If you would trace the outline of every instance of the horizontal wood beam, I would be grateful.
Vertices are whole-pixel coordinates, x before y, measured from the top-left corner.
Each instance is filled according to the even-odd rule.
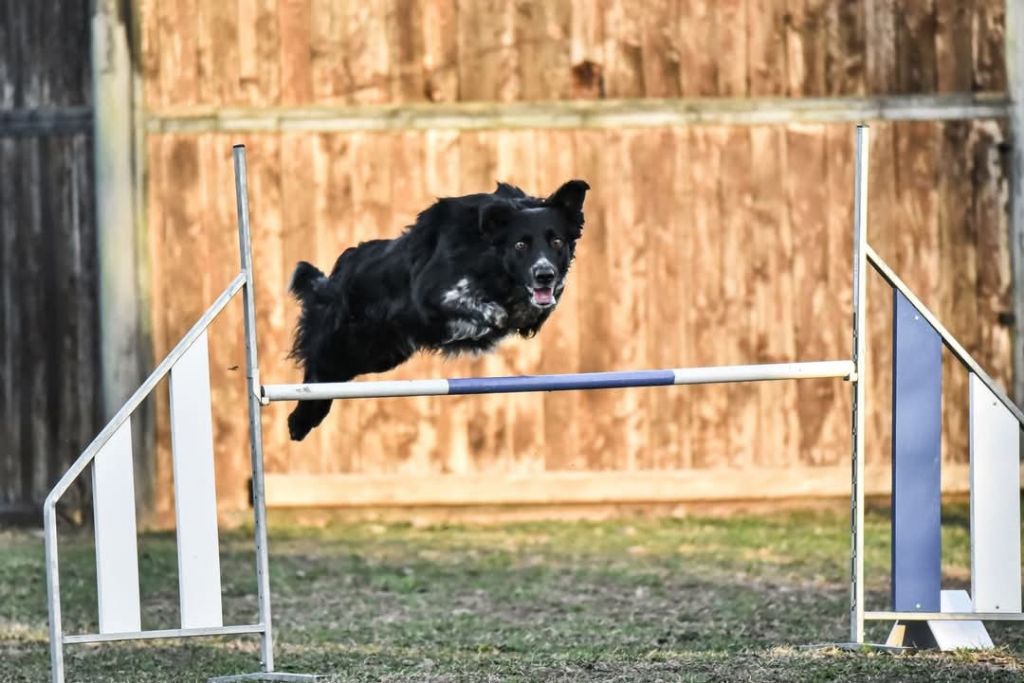
[[[83,134],[92,132],[93,115],[92,108],[88,106],[73,106],[69,107],[32,109],[0,110],[0,136],[14,137],[37,136],[56,134]]]
[[[530,474],[423,475],[266,474],[266,501],[269,508],[449,507],[455,506],[633,504],[770,500],[805,498],[831,498],[849,495],[850,479],[848,465],[835,466],[780,468],[716,468],[685,470],[624,472],[546,472]],[[942,486],[945,493],[962,493],[968,491],[969,475],[968,465],[948,464],[943,467]],[[868,470],[865,491],[867,495],[888,494],[891,490],[891,475],[888,467],[873,467]]]
[[[153,133],[248,132],[330,132],[443,129],[456,130],[559,128],[565,129],[680,126],[691,125],[752,125],[809,122],[842,122],[1006,118],[1010,112],[1009,100],[1004,93],[816,98],[712,98],[678,99],[583,100],[553,102],[421,104],[394,106],[331,106],[280,108],[253,108],[197,107],[149,111],[146,116],[146,130]]]

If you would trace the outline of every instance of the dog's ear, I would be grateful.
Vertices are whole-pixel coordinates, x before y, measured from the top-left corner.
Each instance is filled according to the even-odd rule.
[[[492,240],[501,234],[512,218],[516,210],[514,206],[504,201],[495,201],[482,205],[479,210],[479,229],[485,237]]]
[[[572,237],[579,238],[584,223],[583,206],[586,194],[590,187],[588,183],[579,179],[574,179],[565,183],[552,194],[546,201],[550,205],[563,210],[570,221],[576,228],[576,234]]]

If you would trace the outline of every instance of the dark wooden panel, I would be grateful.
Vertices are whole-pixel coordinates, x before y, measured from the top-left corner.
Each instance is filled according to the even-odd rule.
[[[90,83],[89,40],[89,2],[58,0],[0,0],[0,109],[72,106],[88,104]]]
[[[0,376],[0,507],[39,504],[54,481],[99,429],[98,339],[96,234],[93,216],[92,153],[87,136],[52,137],[0,138],[0,211]],[[73,507],[77,504],[73,495],[67,501]]]

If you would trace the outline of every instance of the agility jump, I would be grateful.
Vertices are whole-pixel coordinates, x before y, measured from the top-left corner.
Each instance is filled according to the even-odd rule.
[[[868,127],[861,125],[856,131],[853,273],[852,358],[823,361],[534,376],[262,385],[258,362],[245,148],[236,145],[234,157],[241,271],[54,486],[43,505],[52,682],[64,683],[64,645],[109,641],[220,635],[259,634],[261,641],[261,671],[210,680],[222,682],[248,680],[313,681],[314,675],[275,672],[268,564],[262,433],[258,411],[269,402],[602,389],[828,378],[842,379],[852,384],[851,459],[850,641],[842,646],[863,646],[865,620],[894,621],[890,646],[992,647],[981,621],[1022,620],[1018,441],[1024,415],[867,243]],[[224,625],[222,615],[206,329],[232,298],[241,291],[243,300],[259,619],[255,624]],[[141,629],[130,417],[135,410],[166,375],[170,374],[170,404],[179,566],[180,628],[145,630]],[[891,287],[894,295],[893,374],[892,609],[867,612],[864,602],[864,446],[866,402],[866,275],[869,264]],[[971,592],[941,590],[940,521],[941,352],[944,344],[970,374]],[[62,630],[56,515],[57,501],[92,463],[99,633],[70,635]]]

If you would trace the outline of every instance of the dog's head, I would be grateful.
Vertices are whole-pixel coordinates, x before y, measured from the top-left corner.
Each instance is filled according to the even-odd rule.
[[[492,201],[480,208],[480,229],[483,234],[497,249],[506,273],[520,291],[527,295],[530,304],[540,310],[550,309],[556,305],[565,285],[565,278],[574,255],[576,242],[581,236],[584,222],[583,204],[589,185],[583,180],[570,180],[545,199],[536,199],[509,190],[509,186],[500,186]]]

